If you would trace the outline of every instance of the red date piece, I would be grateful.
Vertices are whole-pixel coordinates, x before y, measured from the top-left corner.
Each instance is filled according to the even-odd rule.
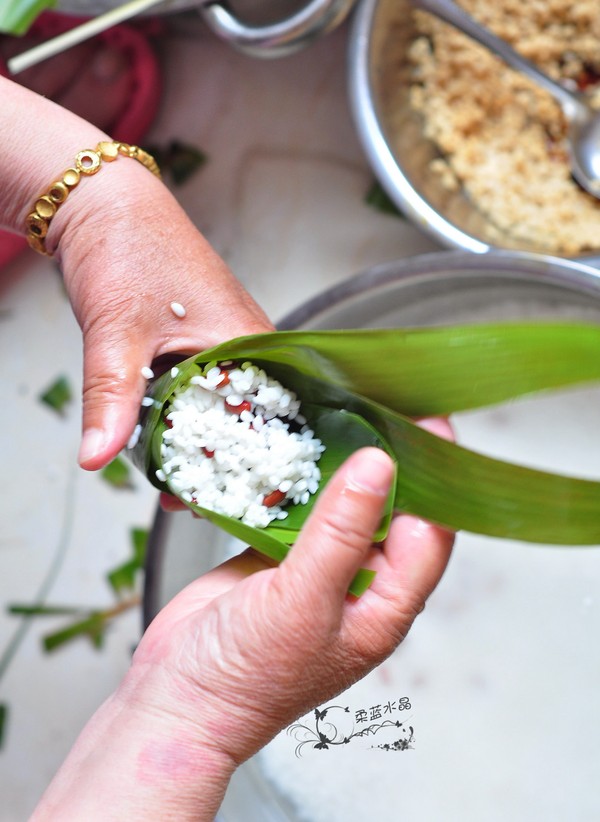
[[[262,504],[266,507],[273,507],[281,503],[285,498],[285,494],[279,490],[276,489],[265,496]]]

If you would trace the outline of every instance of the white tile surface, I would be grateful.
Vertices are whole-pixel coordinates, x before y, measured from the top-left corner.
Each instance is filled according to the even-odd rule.
[[[176,192],[185,208],[274,320],[312,294],[371,265],[411,253],[434,249],[433,243],[404,222],[372,212],[361,200],[372,181],[349,118],[345,86],[345,30],[339,31],[302,53],[277,61],[260,62],[231,51],[197,24],[164,38],[164,103],[148,142],[165,143],[173,137],[202,148],[210,157],[206,167]],[[62,373],[80,391],[81,337],[53,264],[27,253],[2,274],[0,331],[1,379],[6,399],[0,410],[7,471],[0,481],[0,588],[0,657],[8,652],[21,622],[7,615],[3,605],[13,602],[31,603],[44,587],[48,603],[108,606],[113,600],[103,574],[129,555],[129,528],[150,526],[156,502],[154,491],[137,475],[134,491],[118,492],[75,466],[80,424],[78,394],[63,419],[39,403],[36,395]],[[133,612],[119,620],[101,652],[82,639],[49,656],[40,652],[40,637],[61,621],[31,621],[6,673],[0,679],[0,702],[9,703],[10,715],[0,759],[0,822],[24,820],[88,716],[114,687],[127,666],[130,650],[139,635],[139,613]]]

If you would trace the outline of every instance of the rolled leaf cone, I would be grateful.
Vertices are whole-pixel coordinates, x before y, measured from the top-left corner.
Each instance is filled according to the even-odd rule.
[[[186,502],[192,510],[276,560],[284,559],[330,475],[353,451],[367,444],[384,448],[397,461],[397,479],[377,539],[384,538],[393,510],[410,513],[452,530],[545,544],[600,545],[600,482],[544,472],[490,458],[436,436],[416,425],[412,418],[445,415],[495,404],[525,395],[600,380],[600,326],[581,323],[512,323],[409,329],[274,332],[237,338],[180,362],[175,378],[168,373],[152,381],[147,393],[156,400],[153,406],[141,408],[141,434],[131,457],[156,487],[173,494],[168,482],[158,481],[156,471],[162,467],[160,451],[167,404],[174,391],[207,364],[228,360],[253,362],[298,395],[309,424],[327,448],[319,461],[323,477],[318,491],[307,505],[287,505],[288,517],[261,530]],[[351,590],[359,594],[369,583],[373,574],[361,570]]]

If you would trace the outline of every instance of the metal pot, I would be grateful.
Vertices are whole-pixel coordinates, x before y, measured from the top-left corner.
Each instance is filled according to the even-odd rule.
[[[259,57],[277,57],[289,54],[305,46],[321,35],[333,29],[343,21],[356,0],[311,0],[304,2],[297,0],[280,0],[276,3],[269,0],[239,0],[233,3],[221,3],[208,0],[166,0],[150,10],[150,14],[165,14],[196,9],[214,32],[233,47],[245,53]],[[121,4],[121,0],[59,0],[58,10],[71,14],[96,15],[113,9]]]
[[[348,764],[349,750],[312,750],[297,759],[294,740],[284,733],[237,771],[220,811],[219,822],[257,819],[278,822],[325,818],[317,806],[326,807],[329,821],[371,822],[372,818],[395,818],[400,803],[405,819],[477,822],[484,818],[528,822],[532,819],[593,818],[597,799],[588,763],[598,760],[600,729],[596,707],[600,663],[593,638],[600,632],[597,592],[600,581],[600,550],[540,547],[459,533],[451,565],[406,640],[383,667],[334,700],[339,705],[355,704],[373,687],[379,700],[410,696],[416,750],[392,753],[364,749],[358,766]],[[304,329],[413,326],[523,318],[581,318],[600,323],[600,277],[596,269],[570,261],[506,251],[475,255],[456,251],[423,255],[375,267],[305,303],[280,321],[280,329]],[[600,461],[599,388],[586,389],[456,416],[458,441],[498,457],[555,470],[598,477]],[[146,624],[182,586],[218,563],[234,549],[229,536],[185,513],[167,514],[159,510],[150,540],[143,607]],[[374,814],[373,800],[390,808],[388,817]],[[377,782],[362,783],[375,766]],[[561,751],[568,751],[569,766],[565,768]],[[303,767],[314,775],[302,781]],[[346,797],[348,781],[357,787]],[[352,780],[343,777],[352,766]]]

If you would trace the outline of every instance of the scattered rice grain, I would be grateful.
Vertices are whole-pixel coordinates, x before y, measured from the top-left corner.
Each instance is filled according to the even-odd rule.
[[[142,430],[142,426],[139,424],[137,424],[134,429],[128,441],[127,445],[127,449],[133,449],[137,444],[139,440]]]
[[[181,304],[177,302],[171,302],[170,306],[171,310],[178,318],[182,318],[186,316],[186,311],[185,307]]]

